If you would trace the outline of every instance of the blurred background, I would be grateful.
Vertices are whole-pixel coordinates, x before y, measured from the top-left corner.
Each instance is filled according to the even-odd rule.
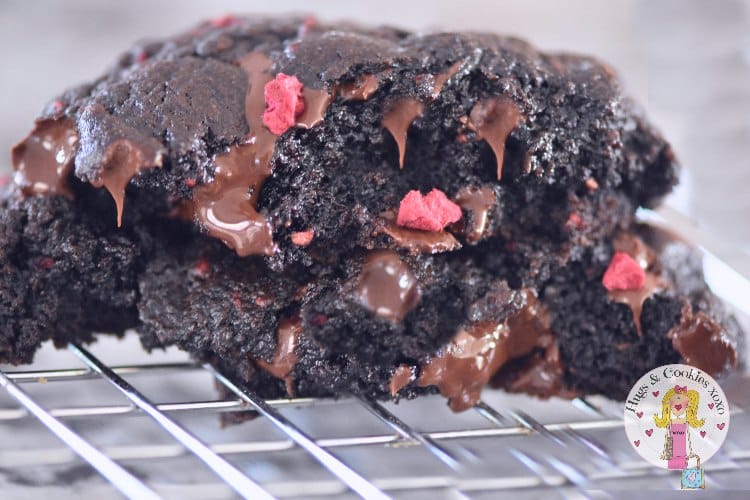
[[[480,30],[516,34],[543,48],[595,54],[619,69],[628,91],[640,101],[673,144],[685,167],[683,184],[668,202],[693,218],[722,246],[721,256],[750,276],[750,223],[750,196],[744,196],[750,184],[750,169],[745,168],[750,145],[750,0],[612,0],[583,0],[421,1],[383,0],[364,2],[337,0],[260,2],[247,0],[211,0],[103,2],[99,0],[1,0],[0,5],[0,48],[3,58],[3,75],[0,79],[0,148],[3,152],[0,170],[9,169],[9,148],[31,128],[32,121],[47,100],[66,87],[98,76],[121,52],[137,39],[167,35],[188,28],[199,20],[231,12],[281,13],[286,12],[310,12],[325,20],[351,19],[366,23],[385,23],[418,30]]]

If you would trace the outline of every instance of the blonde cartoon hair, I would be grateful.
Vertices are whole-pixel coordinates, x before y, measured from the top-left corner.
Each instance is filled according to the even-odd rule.
[[[685,417],[688,424],[694,428],[701,428],[704,424],[706,419],[698,419],[697,414],[699,402],[699,393],[695,390],[688,390],[686,393],[688,400]],[[653,416],[656,426],[660,428],[667,427],[671,422],[670,398],[676,393],[675,388],[670,388],[663,397],[662,404],[661,416],[656,414]]]

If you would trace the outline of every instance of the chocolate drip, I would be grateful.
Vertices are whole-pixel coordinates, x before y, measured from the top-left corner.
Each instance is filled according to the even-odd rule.
[[[391,211],[381,214],[384,224],[379,231],[386,234],[391,237],[396,245],[407,250],[412,253],[420,253],[433,254],[456,250],[461,248],[461,245],[454,236],[446,231],[442,231],[436,232],[411,229],[406,227],[398,226],[396,222],[396,215]]]
[[[98,178],[92,180],[91,184],[98,188],[105,187],[115,202],[117,213],[117,226],[121,228],[126,188],[129,183],[142,169],[161,166],[162,160],[161,152],[154,150],[145,150],[136,143],[122,138],[110,144],[103,155],[101,170]]]
[[[414,379],[414,367],[406,364],[402,364],[395,369],[391,378],[389,385],[391,396],[395,397],[398,393]]]
[[[265,108],[264,87],[273,78],[269,71],[273,62],[265,55],[254,51],[239,60],[240,67],[246,72],[248,83],[245,98],[245,113],[250,132],[242,143],[231,147],[227,153],[217,155],[214,181],[205,185],[196,187],[193,191],[196,218],[209,234],[220,239],[242,256],[257,255],[272,255],[278,249],[273,241],[271,224],[256,208],[263,184],[271,174],[271,162],[277,137],[263,125],[262,118]],[[330,94],[323,90],[304,88],[305,110],[297,120],[296,126],[309,129],[322,121],[331,99]]]
[[[612,301],[624,304],[631,309],[636,330],[639,336],[643,335],[641,323],[641,316],[644,303],[651,295],[664,289],[666,283],[653,267],[655,263],[655,252],[639,238],[631,233],[622,233],[616,237],[613,246],[615,251],[625,252],[637,262],[645,272],[645,283],[639,290],[608,290],[608,297]]]
[[[463,62],[459,61],[449,67],[446,71],[433,75],[432,74],[433,82],[432,86],[431,95],[432,99],[437,99],[443,88],[446,82],[453,76],[457,73]]]
[[[397,144],[399,152],[399,165],[402,170],[404,163],[406,142],[408,130],[412,123],[421,116],[424,110],[424,104],[413,98],[398,98],[388,103],[386,110],[382,119],[382,126],[390,132]]]
[[[639,237],[632,233],[628,232],[622,232],[618,234],[613,242],[613,247],[615,251],[627,253],[638,263],[641,268],[645,270],[650,268],[656,263],[656,252]]]
[[[357,301],[364,307],[379,316],[392,321],[400,321],[413,309],[417,306],[421,296],[418,282],[412,271],[407,264],[402,261],[397,253],[389,250],[379,250],[371,253],[366,257],[355,292]]]
[[[475,405],[480,397],[482,389],[506,362],[527,354],[544,342],[545,337],[551,335],[549,314],[531,291],[525,289],[518,292],[525,298],[525,306],[502,323],[480,322],[461,329],[448,345],[444,347],[421,367],[421,374],[417,381],[418,385],[424,387],[433,385],[437,386],[442,394],[449,399],[450,408],[456,411],[462,411]]]
[[[465,238],[470,244],[475,244],[481,240],[487,230],[489,223],[489,212],[496,202],[496,197],[495,193],[491,188],[485,187],[475,187],[471,186],[460,189],[455,197],[455,202],[465,210],[471,214],[471,225],[465,228]]]
[[[12,148],[12,161],[15,172],[14,181],[25,195],[62,195],[72,198],[73,194],[69,184],[69,178],[73,168],[74,160],[78,147],[78,134],[75,122],[68,118],[38,120],[32,132],[24,139]]]
[[[639,336],[643,335],[641,323],[641,316],[644,303],[651,295],[663,289],[665,284],[661,277],[650,272],[646,272],[644,286],[638,290],[614,290],[608,291],[608,296],[610,300],[627,305],[631,309],[636,330]]]
[[[287,393],[289,397],[293,397],[294,393],[293,379],[290,374],[299,359],[296,350],[302,330],[302,323],[299,315],[289,319],[284,319],[279,322],[277,333],[277,342],[274,356],[271,363],[259,359],[256,364],[273,376],[284,381],[286,386]]]
[[[358,81],[342,85],[339,90],[339,93],[344,101],[363,101],[367,100],[376,92],[379,87],[380,83],[378,76],[371,74],[364,74],[359,77]]]
[[[505,97],[495,97],[481,100],[474,105],[469,115],[469,119],[467,123],[468,128],[476,133],[477,137],[484,140],[489,144],[495,155],[497,166],[497,179],[501,180],[505,146],[505,142],[510,134],[522,121],[524,117],[517,105],[511,100]]]
[[[670,330],[667,335],[672,342],[673,347],[679,352],[686,364],[694,366],[711,374],[717,375],[731,367],[735,369],[738,365],[738,359],[735,345],[729,338],[725,329],[718,323],[702,312],[693,313],[692,308],[688,303],[684,305],[679,323]]]

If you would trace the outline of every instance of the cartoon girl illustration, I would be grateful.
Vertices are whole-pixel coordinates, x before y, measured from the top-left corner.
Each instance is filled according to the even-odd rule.
[[[698,419],[697,414],[699,403],[699,393],[695,390],[688,390],[686,386],[675,385],[675,387],[668,390],[663,397],[661,415],[654,414],[654,420],[657,427],[666,429],[664,449],[660,458],[668,461],[668,469],[674,469],[681,470],[687,468],[687,459],[698,456],[693,452],[689,428],[701,428],[704,424],[706,419]]]

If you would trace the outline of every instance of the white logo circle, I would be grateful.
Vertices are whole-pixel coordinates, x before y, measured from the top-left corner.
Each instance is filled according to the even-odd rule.
[[[680,470],[695,467],[696,462],[704,463],[710,459],[722,445],[727,435],[729,426],[729,409],[727,399],[722,389],[710,375],[699,369],[685,364],[670,364],[651,370],[638,380],[631,390],[625,403],[624,414],[625,429],[630,443],[641,457],[657,467]]]

